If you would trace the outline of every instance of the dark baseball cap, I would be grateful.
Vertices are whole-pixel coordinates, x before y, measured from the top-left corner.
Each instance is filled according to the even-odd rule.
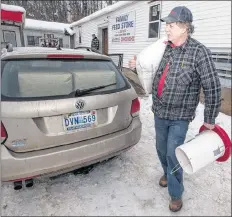
[[[191,22],[193,21],[193,17],[191,12],[187,7],[183,6],[179,6],[172,9],[172,10],[167,17],[161,19],[162,22],[170,23],[177,22]]]

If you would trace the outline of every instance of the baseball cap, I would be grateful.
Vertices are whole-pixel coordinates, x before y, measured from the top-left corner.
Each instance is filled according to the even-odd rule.
[[[174,8],[173,8],[167,17],[162,18],[161,21],[164,22],[168,23],[179,22],[192,22],[193,20],[192,12],[186,7],[184,6],[179,6]]]

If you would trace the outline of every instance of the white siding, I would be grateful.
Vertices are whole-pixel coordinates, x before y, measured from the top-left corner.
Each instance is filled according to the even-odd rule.
[[[151,42],[156,40],[148,39],[148,31],[149,9],[149,4],[145,1],[133,2],[127,6],[111,13],[90,21],[81,25],[82,42],[81,46],[90,46],[92,38],[91,37],[92,33],[97,34],[100,41],[100,48],[101,46],[101,34],[97,32],[99,27],[104,26],[109,28],[109,24],[107,21],[107,15],[110,20],[109,16],[112,17],[126,13],[130,11],[136,11],[136,18],[135,43],[113,44],[111,42],[112,37],[110,29],[108,29],[109,37],[108,39],[109,43],[108,50],[109,48],[109,53],[123,53],[124,57],[123,62],[123,67],[128,67],[128,61],[135,55],[139,53],[144,47],[148,46]],[[81,45],[78,42],[78,38],[79,36],[77,27],[75,27],[74,30],[76,34],[75,46]]]
[[[149,14],[150,4],[145,1],[138,2],[140,1],[138,1],[129,6],[111,14],[112,17],[119,15],[122,15],[130,11],[135,11],[136,15],[136,22],[135,39],[135,43],[115,44],[110,43],[109,45],[109,53],[123,53],[124,57],[123,61],[123,65],[124,67],[128,67],[128,63],[130,59],[132,59],[134,55],[137,55],[140,51],[153,42],[157,40],[158,39],[148,39],[149,16]],[[112,37],[111,32],[110,30],[109,32],[109,42],[110,42]]]
[[[198,40],[205,45],[210,48],[231,48],[231,1],[162,1],[162,17],[167,16],[171,10],[173,8],[177,6],[185,6],[189,8],[192,12],[194,21],[193,22],[195,28],[195,32],[193,35],[194,38]],[[165,34],[164,29],[164,23],[161,28],[161,36]]]
[[[184,5],[192,11],[194,19],[195,32],[192,36],[210,48],[231,48],[231,1],[162,1],[161,12],[161,17],[167,16],[171,9],[177,6]],[[148,32],[149,10],[150,4],[146,1],[138,1],[118,10],[97,18],[86,23],[82,24],[82,46],[91,46],[91,34],[96,33],[101,42],[101,35],[98,31],[98,26],[109,26],[107,16],[112,17],[132,11],[136,11],[136,30],[135,43],[115,44],[110,43],[112,37],[110,29],[109,32],[109,53],[124,53],[123,67],[128,67],[128,61],[141,51],[146,46],[155,41],[155,39],[148,39]],[[78,46],[78,32],[77,27],[75,27],[76,37],[75,45]],[[162,23],[160,37],[164,36],[164,23]]]
[[[45,33],[46,34],[54,34],[54,37],[57,38],[62,38],[63,40],[63,47],[66,48],[70,48],[70,36],[67,36],[62,33],[54,32],[51,31],[47,32],[43,30],[34,30],[26,29],[28,30],[24,30],[24,34],[25,46],[28,46],[27,37],[28,36],[39,36],[43,37]]]
[[[178,6],[183,5],[187,7],[192,11],[194,20],[193,23],[195,27],[195,32],[193,35],[193,37],[205,45],[213,51],[217,51],[227,53],[231,53],[231,1],[162,1],[162,18],[168,15],[172,8]],[[230,72],[230,77],[225,78],[221,77],[220,78],[222,86],[227,87],[231,87],[231,74]],[[161,27],[161,34],[160,32],[161,38],[165,34],[164,29],[165,23]],[[231,66],[229,71],[231,71]]]
[[[92,38],[92,34],[96,34],[100,40],[100,35],[98,32],[99,25],[100,26],[105,26],[105,28],[108,28],[107,15],[106,13],[106,15],[98,17],[97,19],[94,19],[81,25],[81,38],[82,42],[83,43],[79,44],[79,32],[78,27],[74,27],[74,31],[76,35],[75,40],[75,47],[80,46],[85,46],[90,47],[91,45]],[[100,46],[101,48],[101,44],[100,42]]]
[[[193,37],[205,45],[213,51],[220,50],[224,52],[231,53],[231,1],[161,1],[161,17],[166,17],[175,6],[186,6],[192,11],[193,15],[195,30]],[[148,39],[149,17],[149,7],[160,2],[152,3],[148,3],[148,1],[135,1],[124,7],[110,13],[101,16],[82,24],[81,26],[82,38],[82,46],[91,46],[91,36],[93,33],[97,35],[100,41],[100,48],[101,46],[101,31],[99,31],[99,27],[109,28],[109,23],[110,17],[113,17],[127,13],[134,10],[136,14],[136,18],[135,43],[119,43],[121,44],[111,43],[112,35],[110,29],[108,29],[109,35],[108,39],[109,43],[108,49],[110,54],[117,53],[123,53],[124,56],[123,61],[123,67],[128,67],[128,61],[133,58],[133,56],[138,54],[142,49],[158,39]],[[76,33],[75,47],[79,45],[78,41],[79,39],[78,28],[76,27],[73,29]],[[165,23],[161,23],[160,36],[162,38],[165,34]],[[222,79],[224,84],[228,85],[228,80]]]

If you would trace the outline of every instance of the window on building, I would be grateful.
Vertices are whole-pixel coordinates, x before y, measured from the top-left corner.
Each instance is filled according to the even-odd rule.
[[[160,5],[158,4],[159,5],[154,5],[150,7],[149,18],[149,32],[148,37],[151,38],[157,38],[159,37],[160,23]]]
[[[14,46],[12,47],[17,47],[16,34],[14,31],[7,31],[3,30],[3,38],[5,43],[10,43]]]
[[[35,46],[35,37],[33,36],[27,36],[28,45],[31,46]]]
[[[81,26],[77,27],[79,28],[79,44],[83,43],[82,42],[81,33]]]

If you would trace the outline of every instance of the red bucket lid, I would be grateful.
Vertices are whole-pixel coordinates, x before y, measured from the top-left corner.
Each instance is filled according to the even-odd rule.
[[[216,132],[219,135],[223,142],[225,147],[225,151],[224,155],[217,159],[216,161],[220,162],[224,162],[229,159],[229,158],[231,155],[231,148],[232,144],[230,139],[226,132],[218,125],[215,125],[214,129],[212,131]],[[200,133],[206,130],[210,130],[207,128],[203,125],[202,125],[199,131]]]

